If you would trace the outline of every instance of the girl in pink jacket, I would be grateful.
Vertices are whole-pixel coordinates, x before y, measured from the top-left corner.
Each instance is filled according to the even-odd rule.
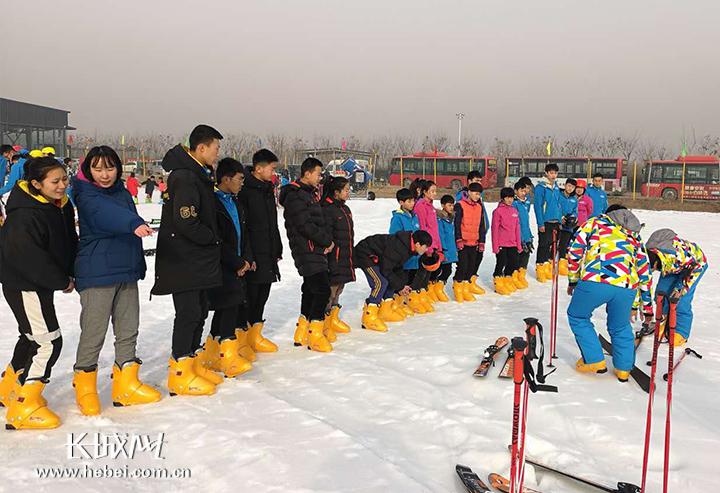
[[[585,193],[586,189],[586,180],[582,179],[578,179],[575,191],[578,201],[578,219],[577,224],[579,228],[592,214],[594,205],[592,199]]]
[[[493,252],[496,256],[496,267],[493,275],[496,293],[503,295],[508,295],[525,286],[518,280],[519,268],[519,255],[523,250],[521,238],[519,215],[513,204],[515,194],[513,188],[508,187],[501,189],[501,200],[498,206],[493,212],[491,230]]]
[[[439,226],[437,216],[437,212],[433,206],[433,202],[437,194],[437,188],[434,182],[417,178],[409,187],[416,199],[414,211],[418,219],[420,229],[428,232],[432,239],[432,244],[420,261],[420,267],[412,281],[411,287],[419,292],[421,297],[432,311],[432,303],[439,301],[448,301],[447,296],[443,293],[439,296],[440,288],[434,287],[441,273],[440,269],[430,270],[422,267],[427,264],[435,264],[439,266],[442,260],[438,255],[442,255],[442,246],[439,233]]]
[[[437,212],[432,204],[437,194],[437,187],[433,181],[417,179],[411,186],[411,191],[415,188],[417,194],[417,198],[414,211],[418,218],[421,230],[427,231],[432,236],[432,246],[427,250],[427,255],[431,254],[435,251],[442,252],[442,247],[439,234],[439,227],[437,217]]]

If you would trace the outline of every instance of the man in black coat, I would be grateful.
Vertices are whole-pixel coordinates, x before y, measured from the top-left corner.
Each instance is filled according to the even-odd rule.
[[[325,310],[330,294],[327,255],[334,247],[329,229],[326,227],[317,189],[321,179],[322,164],[317,158],[307,158],[301,165],[301,178],[282,188],[279,200],[284,209],[285,225],[290,246],[295,265],[299,273],[303,278],[301,308],[301,314],[295,338],[296,345],[307,345],[310,349],[322,352],[332,351],[332,346],[323,334]],[[303,333],[303,317],[308,322],[306,338]]]
[[[160,295],[172,294],[175,311],[172,342],[172,357],[167,385],[172,394],[208,395],[214,393],[215,384],[222,382],[222,377],[208,370],[202,357],[194,357],[201,346],[202,331],[208,312],[208,301],[207,290],[222,285],[222,277],[220,267],[220,243],[217,224],[212,169],[218,158],[221,136],[217,130],[206,125],[199,125],[190,133],[188,150],[179,144],[168,151],[162,161],[162,167],[169,172],[167,194],[168,198],[163,205],[156,255],[155,284],[151,294]]]
[[[253,167],[251,172],[246,174],[244,185],[238,196],[246,215],[246,223],[254,260],[253,269],[246,274],[246,302],[240,310],[238,325],[238,335],[242,338],[241,330],[249,332],[248,344],[254,352],[277,352],[277,345],[262,336],[264,309],[268,299],[272,283],[280,280],[278,263],[282,256],[283,249],[277,222],[277,211],[272,180],[278,160],[275,154],[266,149],[262,149],[253,154]],[[259,327],[257,334],[255,329],[248,331],[247,328]]]

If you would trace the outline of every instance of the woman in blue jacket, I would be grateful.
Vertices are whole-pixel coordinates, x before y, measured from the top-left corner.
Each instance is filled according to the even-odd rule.
[[[96,387],[98,357],[104,343],[109,321],[112,317],[115,340],[115,363],[112,369],[112,397],[114,405],[122,406],[154,402],[160,400],[160,392],[138,380],[138,372],[141,362],[136,356],[136,345],[139,323],[139,306],[138,281],[144,278],[146,270],[141,238],[151,235],[152,231],[138,214],[131,196],[120,179],[122,171],[121,162],[115,151],[106,145],[92,148],[85,158],[73,183],[74,198],[77,206],[80,229],[80,242],[75,266],[76,288],[80,294],[82,310],[80,318],[81,333],[78,345],[73,382],[78,406],[84,415],[100,414],[100,403]]]

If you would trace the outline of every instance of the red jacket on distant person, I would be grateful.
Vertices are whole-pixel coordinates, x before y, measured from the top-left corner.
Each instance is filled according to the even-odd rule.
[[[127,189],[133,197],[137,197],[138,194],[139,184],[138,180],[134,177],[129,177],[126,181],[125,185]]]

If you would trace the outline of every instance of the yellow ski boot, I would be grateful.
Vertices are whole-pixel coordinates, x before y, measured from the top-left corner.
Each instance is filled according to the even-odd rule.
[[[325,337],[323,333],[324,321],[320,320],[314,320],[316,321],[311,321],[308,327],[308,349],[319,352],[329,352],[333,349],[331,344]]]
[[[169,362],[168,380],[167,384],[170,396],[181,395],[211,395],[215,393],[216,389],[216,385],[212,382],[195,373],[196,362],[195,364],[196,357],[184,357],[177,360],[171,358]]]
[[[233,378],[252,369],[252,364],[239,354],[239,347],[237,339],[226,339],[220,343],[220,368],[226,378]]]
[[[379,309],[378,305],[374,304],[368,304],[365,308],[363,313],[362,320],[362,326],[364,329],[376,331],[381,332],[385,332],[388,330],[386,325],[380,317],[379,314]]]
[[[42,397],[42,392],[45,386],[43,382],[37,380],[33,380],[22,385],[19,390],[16,397],[8,407],[6,417],[6,429],[14,430],[25,429],[50,429],[57,428],[61,423],[60,418],[52,411],[47,406],[46,402]]]
[[[112,395],[113,405],[117,407],[152,403],[161,400],[161,393],[155,388],[140,381],[138,375],[141,364],[137,360],[124,363],[121,368],[114,364],[112,368]]]
[[[576,371],[583,373],[594,373],[603,374],[607,372],[607,368],[606,361],[602,360],[598,362],[589,364],[584,362],[581,357],[576,363]]]
[[[471,293],[474,294],[479,295],[483,295],[485,294],[485,290],[478,285],[477,284],[478,276],[476,275],[471,277],[470,283]]]
[[[476,299],[474,295],[472,294],[471,290],[470,281],[463,281],[462,284],[462,292],[464,301],[470,302],[471,301],[475,301]]]
[[[306,318],[302,315],[300,315],[296,324],[296,329],[294,335],[294,346],[298,347],[303,346],[307,346],[307,332],[309,325],[309,323]]]
[[[86,416],[90,416],[99,415],[101,411],[101,406],[97,390],[97,369],[90,371],[74,370],[72,385],[75,390],[76,402],[82,414]]]
[[[251,326],[248,332],[248,342],[253,351],[257,353],[259,352],[264,353],[275,352],[279,349],[276,344],[262,336],[262,331],[264,326],[263,322],[258,322]]]
[[[256,354],[249,345],[247,335],[249,331],[238,328],[235,332],[236,338],[238,342],[238,352],[242,357],[250,362],[255,362],[257,358]]]
[[[23,371],[16,372],[9,363],[2,375],[2,380],[0,380],[0,407],[8,407],[15,398],[20,388],[18,380],[19,375]]]

